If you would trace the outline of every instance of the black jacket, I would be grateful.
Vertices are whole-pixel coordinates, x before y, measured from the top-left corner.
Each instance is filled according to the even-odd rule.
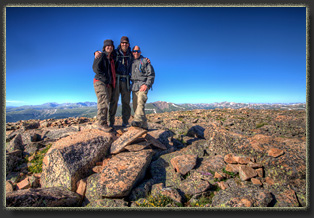
[[[124,54],[120,48],[120,44],[116,50],[115,49],[116,61],[116,74],[124,75],[128,75],[131,76],[131,69],[133,58],[133,56],[131,52],[131,48],[129,46],[129,48],[125,55]]]
[[[112,82],[112,74],[110,65],[109,61],[105,52],[102,52],[100,58],[95,58],[93,64],[93,70],[96,74],[94,79],[99,80],[105,83],[106,84],[111,84]],[[115,61],[115,54],[113,54],[113,58]]]

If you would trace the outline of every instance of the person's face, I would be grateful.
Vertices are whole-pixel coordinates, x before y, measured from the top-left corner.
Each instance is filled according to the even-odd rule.
[[[133,49],[132,53],[135,59],[138,59],[140,57],[141,53],[140,48],[137,46],[136,45]]]
[[[120,43],[121,47],[121,49],[124,53],[125,52],[128,50],[129,44],[129,43],[125,41]]]
[[[111,44],[110,46],[106,46],[105,49],[105,50],[107,53],[111,53],[113,51],[113,47]]]

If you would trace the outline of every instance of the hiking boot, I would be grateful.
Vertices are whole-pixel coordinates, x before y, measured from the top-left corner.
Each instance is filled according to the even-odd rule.
[[[132,121],[131,124],[131,126],[136,127],[141,127],[141,123],[136,121]]]
[[[128,128],[130,126],[127,122],[126,125],[124,122],[122,125],[123,128]]]
[[[112,130],[113,129],[106,124],[102,125],[98,124],[96,126],[97,129],[107,132],[111,132]]]
[[[147,125],[143,124],[141,128],[146,129],[144,130],[148,130],[148,125],[146,124]]]

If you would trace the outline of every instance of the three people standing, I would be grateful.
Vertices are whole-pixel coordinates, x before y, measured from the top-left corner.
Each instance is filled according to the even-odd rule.
[[[99,52],[95,52],[95,58],[93,66],[93,70],[96,73],[94,81],[102,78],[103,83],[107,85],[107,89],[103,86],[94,83],[95,90],[97,98],[98,111],[97,114],[97,121],[99,127],[110,131],[110,127],[114,126],[116,113],[120,94],[122,98],[122,126],[127,128],[129,119],[131,115],[130,98],[131,88],[133,93],[133,98],[134,120],[131,125],[148,129],[145,111],[145,104],[147,100],[148,89],[153,85],[155,75],[154,70],[150,63],[149,59],[143,57],[138,46],[134,46],[132,54],[128,37],[124,36],[120,39],[120,44],[116,50],[112,50],[109,57],[105,47],[108,46],[108,41],[112,42],[112,47],[114,48],[112,40],[105,40],[104,43],[103,53]],[[105,112],[107,117],[109,112],[109,120],[110,124],[108,128],[107,120],[104,117]],[[109,105],[107,96],[109,96]],[[132,86],[130,83],[132,80]]]

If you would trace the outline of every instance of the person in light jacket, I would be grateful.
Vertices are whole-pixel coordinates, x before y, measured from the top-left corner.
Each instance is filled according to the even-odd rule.
[[[132,81],[131,87],[132,91],[133,106],[134,114],[134,118],[132,122],[131,121],[131,126],[140,127],[148,130],[148,125],[146,116],[145,111],[145,105],[148,99],[147,95],[149,90],[152,86],[155,78],[155,74],[153,66],[141,55],[141,51],[139,46],[133,46],[132,52],[134,59],[132,65],[131,81]]]

